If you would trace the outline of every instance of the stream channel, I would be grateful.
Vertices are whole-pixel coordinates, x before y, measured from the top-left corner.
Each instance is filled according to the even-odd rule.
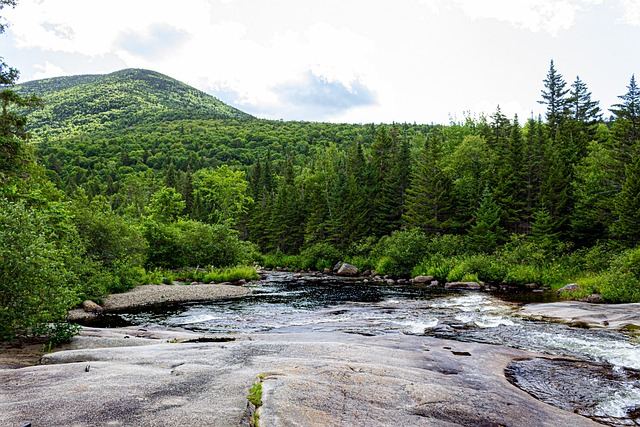
[[[108,315],[110,326],[132,325],[178,327],[197,332],[232,334],[255,333],[282,333],[320,331],[337,331],[366,335],[393,334],[411,334],[513,347],[559,357],[563,359],[541,358],[511,362],[505,373],[510,381],[538,399],[563,409],[582,414],[604,424],[617,426],[640,425],[640,339],[617,331],[576,328],[562,324],[528,320],[517,315],[517,310],[527,298],[535,297],[542,303],[541,294],[499,295],[476,292],[452,292],[409,285],[393,285],[364,283],[362,278],[341,278],[333,276],[298,275],[276,272],[267,274],[265,279],[251,285],[253,292],[243,297],[205,302],[167,305]]]

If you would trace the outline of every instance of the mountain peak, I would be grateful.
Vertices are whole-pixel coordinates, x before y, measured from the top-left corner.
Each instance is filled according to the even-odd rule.
[[[252,119],[252,116],[226,104],[214,97],[177,80],[155,71],[133,68],[129,68],[106,74],[57,77],[27,82],[16,86],[16,90],[24,93],[35,94],[43,99],[45,107],[29,114],[29,123],[33,133],[37,137],[45,128],[49,134],[63,133],[70,130],[78,130],[117,129],[139,124],[185,119]]]

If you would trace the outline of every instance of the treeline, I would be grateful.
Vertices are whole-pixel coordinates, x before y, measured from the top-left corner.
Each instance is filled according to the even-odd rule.
[[[477,280],[521,286],[532,282],[557,287],[571,280],[582,284],[582,294],[600,293],[605,301],[640,301],[640,134],[640,92],[633,77],[608,120],[579,77],[569,86],[552,64],[543,84],[541,102],[548,107],[545,117],[508,118],[498,109],[491,115],[448,125],[384,124],[359,125],[253,120],[173,120],[114,129],[71,131],[64,137],[40,132],[34,140],[39,166],[26,142],[27,120],[9,107],[3,114],[0,168],[0,250],[2,257],[0,331],[2,339],[35,330],[38,325],[63,318],[67,309],[85,298],[99,299],[109,293],[126,290],[139,283],[158,283],[179,275],[205,276],[197,267],[209,269],[255,263],[300,269],[332,267],[339,259],[379,273],[400,276],[427,274],[441,280]],[[19,97],[10,90],[18,72],[3,64],[4,104],[38,107],[38,99]]]

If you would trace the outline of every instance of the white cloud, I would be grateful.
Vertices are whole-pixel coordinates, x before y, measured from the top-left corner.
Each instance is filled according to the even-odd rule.
[[[567,30],[573,26],[577,13],[586,5],[600,4],[602,0],[494,0],[488,1],[466,0],[454,0],[471,19],[493,19],[510,23],[517,28],[523,28],[535,32],[543,31],[557,37],[561,30]]]
[[[623,12],[622,22],[632,25],[636,26],[640,26],[640,0],[620,0],[620,5],[622,6]]]
[[[53,64],[46,60],[45,65],[37,64],[34,66],[38,71],[33,76],[34,79],[42,79],[67,75],[69,74],[57,65]]]

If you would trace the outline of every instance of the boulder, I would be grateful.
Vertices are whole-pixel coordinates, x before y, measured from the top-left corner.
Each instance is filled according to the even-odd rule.
[[[342,260],[341,262],[340,260],[338,263],[334,265],[333,270],[334,272],[338,272],[341,267],[343,264]]]
[[[564,292],[568,293],[572,293],[578,291],[580,288],[578,284],[572,283],[573,284],[568,284],[565,286],[557,290],[557,294],[559,295]]]
[[[93,301],[89,300],[85,300],[82,304],[82,307],[85,312],[96,313],[100,313],[104,311],[104,308],[99,305]]]
[[[480,290],[482,286],[477,282],[448,282],[446,283],[445,284],[445,289],[450,290]]]
[[[347,263],[343,263],[339,269],[337,273],[338,275],[345,276],[353,276],[358,274],[358,268],[352,265]]]
[[[600,294],[596,293],[590,295],[585,298],[585,301],[589,303],[600,303],[602,302],[602,298]]]
[[[434,279],[434,277],[432,276],[417,276],[412,279],[411,278],[412,283],[417,284],[430,284]]]

